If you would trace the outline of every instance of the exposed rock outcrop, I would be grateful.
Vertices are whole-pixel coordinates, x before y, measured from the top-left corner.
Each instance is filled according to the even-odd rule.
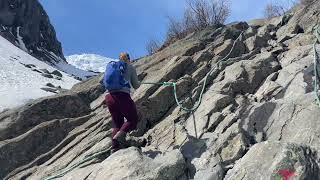
[[[89,179],[106,179],[107,176],[109,180],[123,179],[136,179],[143,180],[154,179],[161,180],[185,178],[185,162],[182,154],[177,150],[169,152],[163,155],[159,155],[154,158],[149,157],[136,148],[129,148],[125,150],[117,152],[105,160],[100,164],[86,167],[84,170],[79,171],[75,171],[63,178],[70,179],[80,179],[85,176]]]
[[[20,48],[38,59],[52,64],[57,63],[56,61],[62,61],[66,62],[63,54],[60,42],[57,40],[55,31],[53,27],[50,23],[49,18],[47,14],[44,10],[40,3],[36,0],[17,0],[13,1],[9,0],[0,0],[0,35],[4,37]],[[56,56],[60,58],[54,58],[53,56]]]
[[[238,23],[220,27],[211,27],[182,39],[152,55],[141,59],[134,64],[138,70],[141,80],[149,82],[177,81],[177,96],[184,107],[192,107],[198,98],[206,75],[209,71],[201,105],[192,113],[183,112],[175,103],[172,86],[144,85],[135,91],[132,96],[137,106],[141,120],[136,131],[129,135],[147,141],[146,146],[141,148],[131,147],[112,154],[106,152],[87,161],[83,166],[75,168],[59,179],[192,179],[201,180],[258,179],[275,179],[283,177],[281,173],[290,173],[296,179],[320,179],[319,153],[320,149],[318,120],[320,116],[320,108],[315,104],[312,89],[313,75],[313,57],[310,29],[314,22],[302,22],[310,13],[319,12],[314,6],[320,7],[320,3],[315,1],[312,7],[297,7],[290,16],[255,22],[254,24]],[[86,157],[111,147],[111,122],[110,115],[105,107],[103,90],[99,82],[102,76],[98,76],[76,85],[71,90],[51,97],[38,100],[23,107],[7,111],[0,115],[0,178],[9,179],[42,179],[56,174],[67,168],[71,168]],[[231,49],[234,44],[237,50],[231,52],[227,61],[218,63]],[[238,42],[236,40],[243,30],[245,32]]]
[[[253,180],[259,177],[263,177],[265,179],[280,179],[286,177],[281,173],[284,171],[289,172],[286,174],[292,174],[286,176],[295,179],[318,179],[320,173],[318,157],[316,153],[311,149],[307,147],[295,144],[283,143],[276,141],[271,142],[267,141],[266,142],[255,144],[250,150],[245,157],[240,160],[233,169],[229,171],[225,178],[230,179],[238,180],[243,179]]]

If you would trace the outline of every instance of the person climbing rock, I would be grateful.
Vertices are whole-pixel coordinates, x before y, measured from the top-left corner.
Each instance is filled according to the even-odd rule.
[[[137,75],[136,70],[130,63],[130,57],[128,53],[121,53],[119,57],[120,61],[116,61],[110,62],[107,66],[106,71],[104,75],[103,82],[106,92],[105,101],[112,117],[113,126],[112,133],[112,151],[114,152],[125,146],[126,140],[126,134],[131,131],[136,129],[138,121],[138,116],[136,106],[130,95],[130,88],[132,87],[135,89],[139,88],[141,84],[139,80]],[[125,123],[124,117],[127,121]]]

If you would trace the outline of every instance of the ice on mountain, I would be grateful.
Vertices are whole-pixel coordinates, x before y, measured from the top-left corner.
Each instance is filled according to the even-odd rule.
[[[117,59],[113,59],[109,58],[94,54],[79,54],[81,55],[76,54],[76,55],[67,56],[66,58],[68,63],[80,69],[96,72],[104,72],[105,70],[106,65],[111,61],[118,61]]]

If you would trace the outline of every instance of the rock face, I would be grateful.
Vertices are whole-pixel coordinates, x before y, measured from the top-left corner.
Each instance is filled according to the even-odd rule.
[[[50,23],[49,18],[40,3],[36,0],[17,0],[13,1],[9,0],[0,0],[0,35],[4,37],[25,51],[38,59],[52,64],[62,61],[66,62],[63,54],[60,42],[57,40],[55,31],[53,27]]]
[[[176,179],[183,178],[185,174],[184,171],[186,165],[182,154],[177,150],[169,152],[163,155],[159,155],[154,158],[151,158],[143,154],[139,149],[131,147],[123,151],[117,152],[102,162],[98,165],[92,165],[96,167],[89,166],[79,172],[75,171],[64,177],[66,179],[81,179],[85,175],[89,179],[106,179],[107,176],[109,180],[125,179],[148,180],[150,179],[159,180]]]
[[[262,179],[280,179],[289,174],[294,179],[320,179],[319,142],[319,127],[320,108],[314,103],[313,82],[313,56],[311,35],[308,29],[316,23],[301,21],[320,7],[320,3],[315,1],[312,7],[297,7],[290,16],[256,22],[252,24],[241,23],[218,27],[210,27],[200,32],[191,34],[185,38],[174,43],[151,56],[145,57],[134,63],[142,80],[148,82],[156,82],[173,81],[177,83],[177,97],[184,107],[190,108],[196,104],[206,76],[209,72],[200,106],[192,113],[185,112],[175,103],[172,86],[143,85],[131,95],[136,103],[140,118],[138,129],[129,135],[134,138],[146,141],[146,146],[141,148],[131,147],[112,154],[107,150],[111,147],[111,119],[104,102],[103,90],[99,82],[102,76],[94,77],[74,86],[70,91],[65,91],[51,97],[34,101],[22,107],[6,111],[0,115],[0,179],[43,179],[61,173],[65,174],[59,179],[173,179],[182,180],[193,179],[197,180]],[[224,63],[218,63],[226,54],[230,55]],[[236,50],[229,54],[234,44]],[[243,30],[243,37],[236,41]],[[76,165],[82,161],[81,167]]]
[[[225,178],[228,179],[232,179],[236,180],[241,179],[248,179],[253,180],[259,177],[263,177],[266,179],[275,179],[284,178],[283,172],[289,172],[286,174],[291,174],[293,179],[319,179],[320,170],[318,164],[318,158],[315,152],[309,148],[304,146],[301,146],[297,144],[283,143],[276,141],[271,142],[267,141],[266,142],[255,144],[249,151],[235,166],[232,170],[229,171]]]

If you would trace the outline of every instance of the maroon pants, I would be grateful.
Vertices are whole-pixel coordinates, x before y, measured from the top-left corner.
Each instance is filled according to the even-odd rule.
[[[138,121],[138,117],[136,108],[135,104],[128,93],[122,92],[114,92],[109,94],[105,96],[107,106],[112,117],[113,127],[112,138],[116,135],[118,131],[122,131],[126,133],[127,133],[135,129],[137,125]],[[112,140],[112,145],[115,150],[119,147],[119,143],[115,140]],[[124,118],[126,118],[126,122],[125,123]]]

